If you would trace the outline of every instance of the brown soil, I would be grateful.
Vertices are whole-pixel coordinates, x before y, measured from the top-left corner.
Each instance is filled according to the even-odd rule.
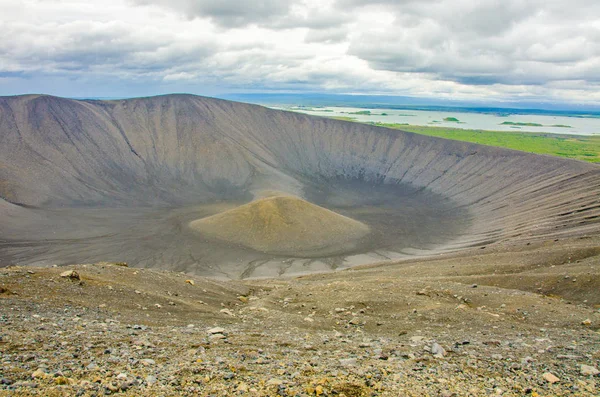
[[[596,236],[476,249],[432,258],[360,267],[339,272],[280,279],[219,282],[178,273],[127,268],[106,263],[53,268],[9,267],[0,272],[0,304],[2,364],[0,395],[93,395],[119,393],[126,395],[229,395],[284,396],[335,395],[358,396],[524,396],[597,396],[599,377],[582,373],[582,365],[600,368],[600,238]],[[82,280],[59,277],[67,268],[75,270]],[[445,355],[433,355],[434,342],[443,347]],[[548,373],[560,380],[550,384]]]

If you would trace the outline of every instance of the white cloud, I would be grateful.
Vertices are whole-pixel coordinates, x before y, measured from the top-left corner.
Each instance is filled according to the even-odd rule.
[[[159,91],[211,86],[224,91],[251,89],[382,93],[458,98],[491,98],[496,99],[531,98],[600,103],[600,3],[592,0],[533,0],[525,2],[518,0],[262,0],[251,2],[232,0],[107,0],[102,2],[45,0],[19,2],[0,0],[0,94],[15,93],[22,81],[21,91],[31,90],[32,83],[55,78],[54,94],[78,96],[78,89],[106,91],[106,81],[118,81],[121,92],[129,87],[132,95],[137,95],[141,84],[145,93],[153,87]],[[70,81],[69,87],[57,86],[59,82]]]
[[[287,16],[293,3],[294,2],[286,0],[256,0],[250,1],[228,0],[134,0],[134,4],[149,5],[156,5],[168,8],[181,13],[185,15],[189,18],[204,18],[212,20],[217,24],[226,27],[238,27],[258,23],[263,23]]]

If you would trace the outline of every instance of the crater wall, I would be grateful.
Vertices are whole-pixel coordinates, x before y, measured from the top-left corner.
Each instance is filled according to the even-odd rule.
[[[595,233],[600,229],[600,167],[587,163],[418,135],[406,132],[264,108],[259,106],[188,95],[175,95],[112,101],[82,101],[39,95],[0,97],[0,224],[0,263],[67,263],[71,261],[100,260],[110,252],[120,260],[127,247],[116,241],[100,244],[102,237],[117,235],[141,246],[162,233],[184,233],[188,218],[214,214],[260,197],[266,191],[280,191],[306,199],[319,196],[316,192],[330,191],[318,204],[351,217],[370,207],[370,218],[386,223],[383,213],[398,214],[403,200],[411,201],[411,210],[401,214],[403,221],[418,225],[420,216],[426,217],[432,234],[437,218],[440,235],[434,238],[418,237],[423,242],[403,240],[394,252],[418,254],[507,241]],[[138,266],[162,266],[206,273],[207,260],[201,252],[191,253],[187,259],[175,254],[162,257],[150,248],[128,259]],[[356,263],[341,258],[327,260],[330,267]],[[250,254],[244,263],[284,259],[266,258]],[[394,250],[391,242],[378,253],[384,257]],[[143,226],[150,215],[164,223]],[[393,223],[381,228],[382,234],[395,230]],[[370,200],[364,201],[371,187],[375,190]],[[353,197],[340,205],[339,197]],[[368,253],[352,252],[355,257]],[[361,261],[377,259],[373,255]]]

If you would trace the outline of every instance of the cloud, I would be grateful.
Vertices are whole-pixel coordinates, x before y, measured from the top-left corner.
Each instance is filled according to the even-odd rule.
[[[358,34],[350,44],[349,53],[367,61],[374,68],[380,70],[430,74],[431,78],[452,81],[468,85],[540,85],[559,80],[585,80],[596,81],[598,72],[585,65],[589,63],[596,64],[600,56],[598,41],[599,26],[594,18],[582,13],[576,26],[571,21],[561,19],[561,14],[567,10],[556,7],[556,2],[486,1],[482,2],[442,0],[434,3],[392,2],[378,1],[362,3],[364,7],[375,5],[386,5],[389,12],[394,15],[393,21],[385,29],[367,30]],[[569,7],[580,8],[575,0]],[[599,10],[597,5],[591,5],[595,10]]]
[[[249,89],[378,93],[475,99],[548,98],[566,101],[600,102],[600,3],[594,0],[571,0],[567,5],[561,0],[267,0],[248,2],[229,0],[105,0],[102,4],[80,0],[31,0],[27,2],[0,1],[0,94],[17,93],[35,83],[53,89],[52,93],[77,96],[78,89],[105,92],[111,87],[121,92],[130,89],[131,95],[171,89],[181,91],[211,87],[225,91]],[[56,84],[39,83],[51,80]]]
[[[166,28],[134,19],[124,20],[92,20],[85,18],[85,14],[71,20],[61,21],[52,19],[39,21],[35,20],[37,15],[33,14],[34,20],[16,23],[5,21],[0,25],[4,37],[0,42],[0,57],[2,69],[6,71],[18,71],[26,74],[39,73],[80,75],[90,73],[137,77],[146,74],[160,73],[185,64],[197,63],[217,51],[217,45],[210,35],[190,38],[174,29]]]
[[[305,37],[305,42],[310,43],[316,43],[320,42],[331,43],[337,43],[345,41],[347,38],[349,33],[347,28],[343,27],[327,29],[309,29]]]
[[[251,24],[260,24],[277,19],[288,14],[293,1],[281,0],[256,0],[250,1],[228,0],[135,0],[135,3],[143,5],[156,5],[172,9],[176,11],[184,14],[189,18],[207,18],[224,27],[242,27]]]

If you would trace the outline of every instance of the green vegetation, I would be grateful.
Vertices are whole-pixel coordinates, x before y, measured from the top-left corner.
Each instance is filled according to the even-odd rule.
[[[457,118],[453,117],[445,117],[443,120],[447,122],[454,122],[458,123],[460,122]]]
[[[566,135],[544,133],[540,132],[498,131],[473,130],[435,126],[417,126],[406,123],[381,123],[369,122],[369,124],[426,135],[461,141],[506,148],[539,154],[551,155],[570,158],[600,164],[600,136]],[[358,122],[353,117],[332,117],[332,118],[345,121]]]
[[[544,125],[538,123],[528,122],[512,122],[506,121],[500,124],[502,125],[517,126],[526,126],[543,127]],[[559,124],[554,124],[556,125],[552,125],[549,127],[566,128],[571,128],[573,127],[569,125]]]
[[[511,131],[488,131],[426,126],[418,126],[399,124],[392,124],[376,123],[375,125],[432,136],[493,146],[518,150],[527,152],[565,157],[600,164],[600,136],[565,135]]]
[[[543,127],[543,125],[538,123],[526,122],[512,122],[506,121],[502,123],[501,124],[501,125],[520,126],[528,126]]]
[[[371,112],[368,110],[362,110],[364,111],[361,111],[351,112],[347,114],[360,115],[371,115]]]
[[[345,121],[357,122],[358,121],[354,118],[345,116],[333,116],[329,118]]]

